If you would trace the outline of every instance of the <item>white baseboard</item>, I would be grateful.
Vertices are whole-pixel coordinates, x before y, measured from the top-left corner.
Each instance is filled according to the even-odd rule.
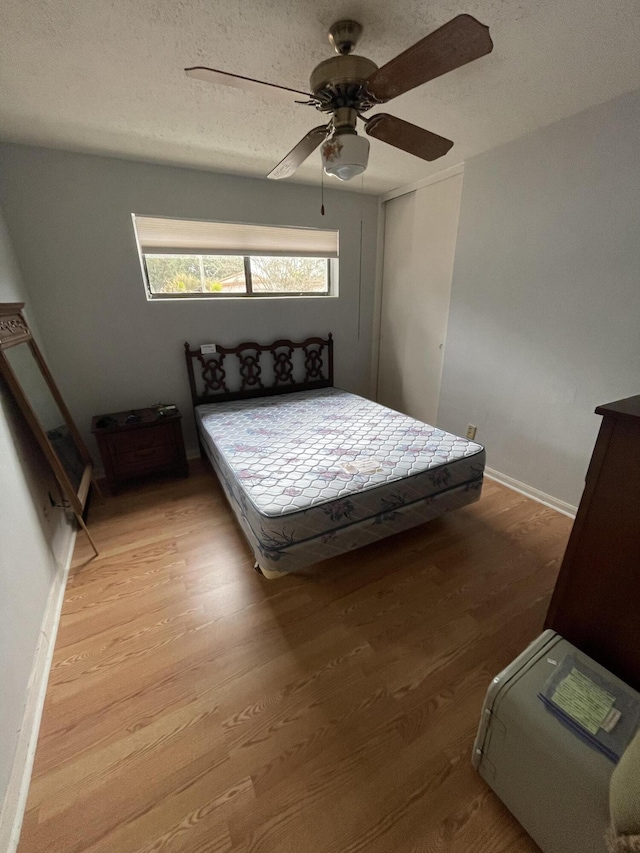
[[[18,736],[18,741],[11,774],[0,814],[0,850],[4,853],[15,853],[18,845],[31,777],[49,676],[65,591],[77,534],[76,530],[70,527],[70,539],[67,552],[54,579],[47,603],[34,660],[34,664],[28,687],[23,720]]]
[[[506,475],[485,466],[485,475],[489,478],[499,483],[544,505],[554,509],[571,518],[575,518],[578,508]]]

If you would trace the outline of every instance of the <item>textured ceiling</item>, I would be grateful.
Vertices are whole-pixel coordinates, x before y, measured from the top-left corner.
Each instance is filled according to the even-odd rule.
[[[479,0],[418,2],[414,0],[244,0],[4,0],[0,5],[0,138],[9,140],[264,176],[310,127],[320,123],[317,112],[280,96],[264,97],[188,79],[181,69],[200,63],[306,90],[311,67],[333,54],[325,34],[332,21],[353,16],[365,26],[358,51],[380,64],[462,11],[489,25],[495,47],[492,54],[406,94],[383,108],[455,141],[448,155],[430,164],[373,140],[364,191],[381,192],[430,175],[525,133],[640,86],[640,8],[636,0]],[[318,183],[321,160],[316,152],[293,179]]]

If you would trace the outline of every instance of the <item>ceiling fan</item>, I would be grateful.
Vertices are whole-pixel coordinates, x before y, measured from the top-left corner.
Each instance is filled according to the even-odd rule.
[[[320,63],[310,74],[310,93],[202,66],[188,67],[185,74],[197,79],[261,93],[268,87],[271,92],[287,95],[302,95],[305,100],[299,101],[331,116],[328,122],[311,129],[269,174],[268,178],[279,179],[290,177],[318,146],[322,145],[321,152],[325,172],[342,180],[348,180],[365,170],[368,162],[369,141],[357,135],[356,126],[358,118],[364,123],[366,134],[425,160],[432,161],[446,154],[453,145],[452,141],[389,114],[379,112],[367,118],[364,113],[410,90],[487,54],[494,48],[487,27],[468,14],[460,14],[379,68],[369,59],[352,53],[362,33],[362,26],[354,20],[340,20],[330,28],[329,38],[338,55]]]

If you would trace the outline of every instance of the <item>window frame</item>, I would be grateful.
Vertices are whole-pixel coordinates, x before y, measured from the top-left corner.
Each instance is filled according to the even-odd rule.
[[[185,246],[184,251],[176,251],[172,246],[167,253],[160,244],[151,251],[144,251],[138,232],[137,219],[142,218],[158,220],[167,219],[174,222],[173,217],[139,214],[131,213],[132,220],[146,297],[147,301],[164,301],[194,299],[282,299],[337,298],[339,294],[339,255],[314,255],[310,253],[296,254],[295,251],[269,252],[262,253],[257,251],[247,253],[224,251],[191,251]],[[147,256],[179,254],[185,257],[202,258],[208,255],[229,255],[243,260],[245,277],[245,292],[204,291],[153,293],[147,262]],[[271,255],[282,257],[303,259],[312,257],[326,261],[326,289],[319,291],[274,291],[254,289],[251,265],[251,258]],[[224,221],[179,218],[178,222],[190,222],[224,226],[237,225],[246,228],[287,230],[322,231],[326,229],[306,228],[302,226],[275,226],[264,224],[235,223]],[[339,230],[328,229],[334,233],[339,241]]]
[[[251,266],[251,255],[231,257],[243,257],[244,265],[246,292],[240,292],[226,293],[218,291],[203,291],[164,293],[154,293],[151,288],[146,259],[147,254],[163,254],[162,252],[152,253],[140,253],[146,296],[149,301],[191,299],[202,299],[291,298],[330,298],[339,296],[334,290],[335,266],[338,262],[338,258],[324,258],[327,265],[327,288],[323,291],[262,291],[253,289]],[[188,257],[199,257],[204,255],[191,255],[184,253]],[[287,257],[305,257],[292,255]]]

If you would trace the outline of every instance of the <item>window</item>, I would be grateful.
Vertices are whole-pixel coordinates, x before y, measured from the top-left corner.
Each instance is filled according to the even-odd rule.
[[[338,232],[334,230],[291,228],[138,216],[134,214],[133,218],[148,299],[293,296],[337,296]]]

